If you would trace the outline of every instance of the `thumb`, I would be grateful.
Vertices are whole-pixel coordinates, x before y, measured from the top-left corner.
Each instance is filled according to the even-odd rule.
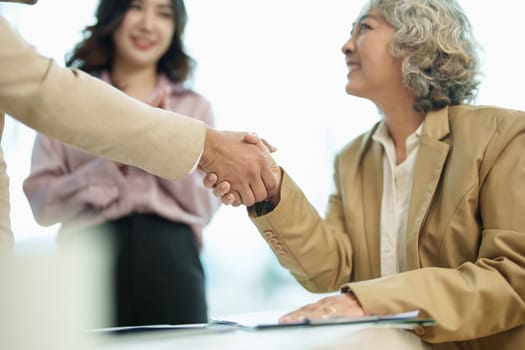
[[[257,134],[253,133],[251,134],[245,134],[243,137],[243,141],[249,143],[253,144],[257,144],[260,142],[262,142],[269,152],[274,153],[272,152],[278,151],[276,147],[272,145],[263,138],[260,138]]]
[[[159,93],[154,96],[153,96],[146,101],[150,106],[166,109],[167,109],[168,105],[168,99],[169,93],[167,89],[162,89]]]

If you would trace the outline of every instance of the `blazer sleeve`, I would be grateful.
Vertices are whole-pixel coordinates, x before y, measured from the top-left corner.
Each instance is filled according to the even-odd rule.
[[[156,175],[173,180],[178,180],[187,174],[197,162],[204,145],[206,130],[205,123],[171,112],[148,106],[128,96],[116,89],[78,70],[62,68],[50,59],[40,55],[19,36],[4,19],[0,17],[0,112],[5,112],[28,126],[46,135],[65,143],[93,154],[136,166]]]
[[[312,292],[328,292],[337,290],[342,284],[348,282],[352,271],[353,263],[353,247],[344,226],[345,221],[339,188],[330,196],[326,219],[323,219],[307,199],[305,195],[287,173],[283,171],[283,181],[281,189],[281,201],[272,211],[261,216],[257,216],[255,207],[250,207],[248,213],[251,220],[257,227],[263,237],[269,244],[282,266],[288,269],[301,285]]]

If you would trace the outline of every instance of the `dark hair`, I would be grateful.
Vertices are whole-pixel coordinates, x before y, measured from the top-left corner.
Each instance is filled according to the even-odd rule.
[[[121,23],[133,0],[100,0],[96,13],[96,21],[94,25],[87,26],[83,31],[84,37],[66,57],[66,66],[78,68],[88,72],[95,72],[110,69],[114,52],[114,48],[112,36]],[[185,52],[182,37],[187,21],[187,13],[183,0],[171,0],[175,25],[172,42],[168,49],[160,59],[157,65],[157,72],[165,74],[172,81],[182,82],[188,79],[195,65],[194,60]]]

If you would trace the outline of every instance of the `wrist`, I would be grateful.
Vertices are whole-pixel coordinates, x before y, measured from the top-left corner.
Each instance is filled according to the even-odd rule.
[[[343,294],[347,296],[351,301],[352,302],[364,311],[362,306],[359,300],[355,294],[348,286],[344,286],[341,290],[341,294]]]
[[[201,169],[205,169],[209,166],[210,150],[214,148],[210,145],[212,145],[215,137],[215,130],[209,127],[206,127],[206,131],[203,148],[202,147],[200,159],[198,161],[198,165]]]

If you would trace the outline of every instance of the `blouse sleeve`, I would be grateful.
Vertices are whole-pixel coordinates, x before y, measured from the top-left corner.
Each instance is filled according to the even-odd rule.
[[[122,175],[113,162],[103,158],[95,157],[75,169],[71,169],[66,156],[68,146],[39,134],[36,138],[32,156],[31,169],[30,174],[23,184],[23,188],[31,206],[36,221],[43,225],[50,225],[68,220],[85,212],[97,211],[110,205],[119,198],[125,183]]]

